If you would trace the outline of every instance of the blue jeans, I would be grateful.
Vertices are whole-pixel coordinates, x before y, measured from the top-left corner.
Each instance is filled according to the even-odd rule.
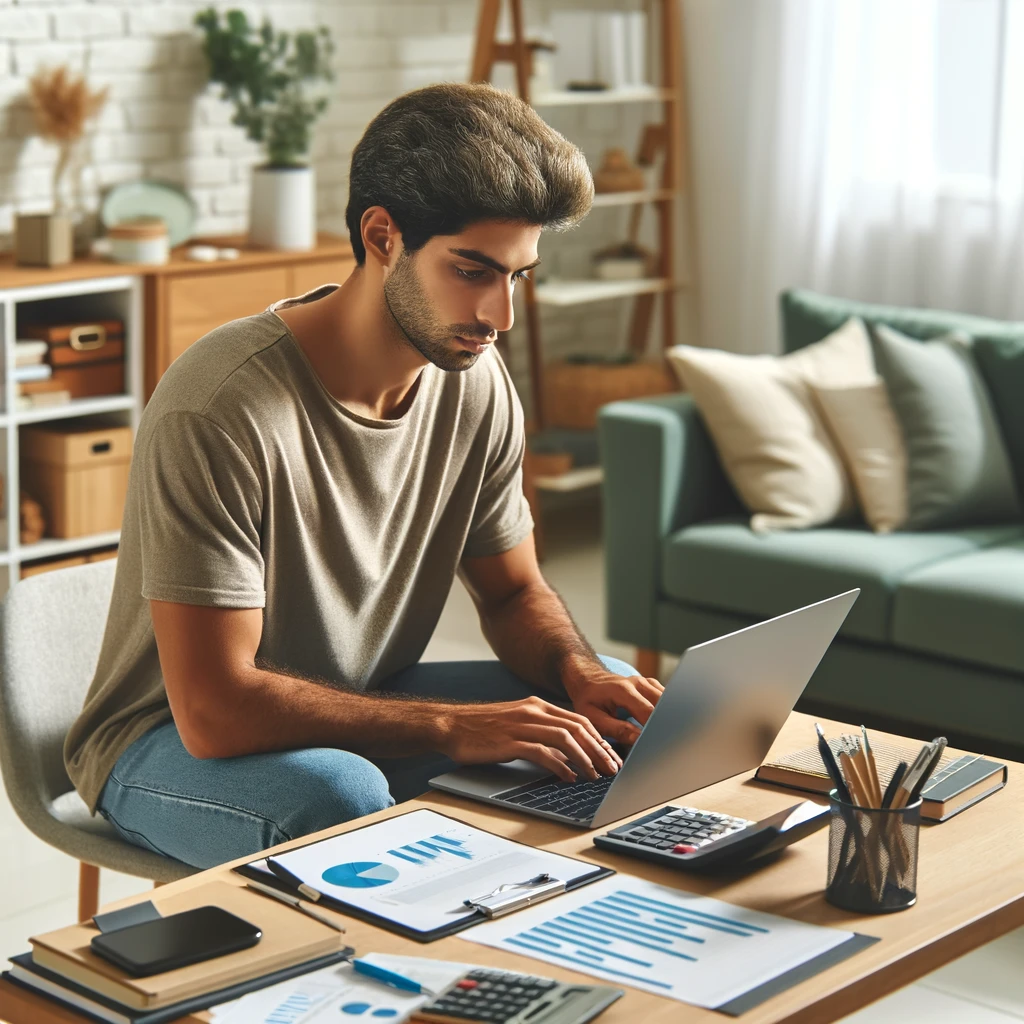
[[[221,759],[195,759],[185,749],[172,720],[154,728],[135,741],[118,759],[99,798],[98,810],[126,841],[199,868],[214,866],[391,806],[428,791],[428,779],[456,767],[441,754],[371,760],[335,747],[302,749]],[[517,700],[538,693],[498,661],[418,663],[384,681],[380,691],[441,700],[496,702]],[[608,670],[628,677],[638,673],[617,658],[600,658]]]

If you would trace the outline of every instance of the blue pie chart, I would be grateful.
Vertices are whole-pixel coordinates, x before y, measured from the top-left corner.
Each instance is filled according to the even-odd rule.
[[[399,872],[392,866],[376,862],[349,862],[329,867],[322,875],[323,880],[335,886],[354,889],[378,887],[392,882],[398,878]]]

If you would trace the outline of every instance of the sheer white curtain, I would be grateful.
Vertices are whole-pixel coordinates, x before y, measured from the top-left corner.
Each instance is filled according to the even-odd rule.
[[[693,147],[702,283],[703,343],[748,352],[772,350],[777,346],[776,297],[784,287],[801,286],[868,301],[950,308],[1024,320],[1024,0],[687,0],[685,7],[690,68]]]

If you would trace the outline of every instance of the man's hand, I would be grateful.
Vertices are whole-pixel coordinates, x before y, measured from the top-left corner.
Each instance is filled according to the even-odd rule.
[[[597,666],[577,673],[565,680],[564,685],[576,711],[590,722],[602,736],[607,736],[619,742],[633,744],[641,732],[633,723],[615,716],[619,708],[625,709],[629,716],[644,725],[665,688],[656,679],[639,676],[623,677]]]
[[[564,781],[573,781],[577,776],[567,762],[572,762],[586,778],[595,779],[601,774],[614,774],[622,764],[621,759],[586,717],[532,696],[521,700],[510,702],[452,706],[442,723],[439,750],[458,763],[467,764],[494,763],[523,758],[549,770]]]

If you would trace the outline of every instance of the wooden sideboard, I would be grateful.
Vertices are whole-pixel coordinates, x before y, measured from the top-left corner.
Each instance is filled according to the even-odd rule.
[[[51,268],[17,266],[10,255],[0,256],[0,289],[21,288],[104,277],[139,276],[144,284],[144,396],[147,400],[165,370],[189,345],[217,326],[235,318],[255,314],[280,298],[297,295],[323,283],[345,281],[355,264],[348,240],[320,233],[316,248],[298,253],[249,248],[243,237],[194,240],[199,243],[240,249],[240,258],[206,263],[187,259],[185,246],[173,251],[168,264],[156,266],[117,263],[93,258],[77,260],[65,266]]]
[[[238,260],[201,264],[174,253],[170,263],[145,277],[145,394],[148,398],[166,369],[186,348],[209,331],[233,319],[255,314],[282,297],[296,296],[325,283],[343,283],[355,265],[349,242],[333,236],[319,235],[317,248],[301,253],[246,249],[241,239],[217,239],[211,244],[239,247],[242,254]]]

